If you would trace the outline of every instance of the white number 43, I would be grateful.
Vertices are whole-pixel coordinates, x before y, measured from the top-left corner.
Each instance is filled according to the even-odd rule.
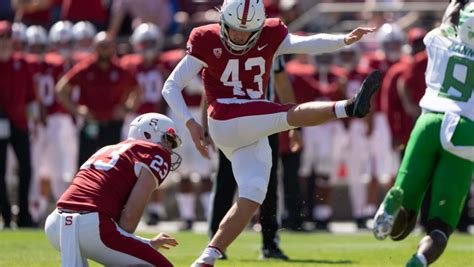
[[[220,81],[226,86],[233,87],[233,94],[236,96],[244,96],[247,94],[250,98],[255,99],[261,98],[263,94],[263,81],[262,77],[265,73],[265,60],[261,57],[257,57],[253,58],[248,58],[245,62],[244,66],[246,71],[250,71],[253,67],[258,66],[259,68],[259,74],[255,75],[253,82],[258,84],[258,91],[250,88],[245,88],[244,92],[242,82],[239,77],[239,59],[230,59],[227,64],[225,69],[221,76]]]

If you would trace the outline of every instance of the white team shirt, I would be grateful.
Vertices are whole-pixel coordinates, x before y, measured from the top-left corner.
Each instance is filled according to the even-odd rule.
[[[425,77],[427,86],[426,92],[420,102],[420,107],[427,110],[435,112],[452,112],[470,119],[474,121],[474,49],[464,45],[459,38],[446,38],[438,28],[425,35],[424,41],[428,55],[428,64]]]

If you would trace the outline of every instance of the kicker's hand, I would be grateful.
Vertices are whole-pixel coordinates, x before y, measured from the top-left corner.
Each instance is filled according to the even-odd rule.
[[[191,135],[193,141],[197,150],[199,151],[202,156],[208,159],[210,158],[208,145],[206,143],[206,138],[202,126],[197,123],[194,119],[191,119],[186,122],[186,125]]]
[[[169,249],[178,245],[178,243],[175,238],[169,235],[164,233],[160,233],[150,241],[150,243],[155,249],[159,249],[161,248],[165,249]]]
[[[366,34],[374,32],[377,29],[373,27],[359,27],[357,28],[345,36],[344,41],[346,45],[350,45],[360,40]]]

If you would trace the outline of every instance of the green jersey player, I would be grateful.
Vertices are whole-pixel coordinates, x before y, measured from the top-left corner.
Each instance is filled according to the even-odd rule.
[[[450,235],[456,227],[469,190],[474,171],[474,17],[474,3],[464,0],[452,0],[447,9],[441,26],[427,34],[424,40],[428,55],[428,63],[426,74],[427,89],[420,103],[423,113],[418,119],[410,137],[405,154],[394,186],[387,194],[374,219],[374,233],[376,238],[381,240],[389,236],[395,241],[403,240],[414,228],[419,210],[427,188],[432,184],[432,197],[429,208],[427,234],[420,242],[417,251],[405,266],[426,266],[434,262],[443,252],[446,247]]]

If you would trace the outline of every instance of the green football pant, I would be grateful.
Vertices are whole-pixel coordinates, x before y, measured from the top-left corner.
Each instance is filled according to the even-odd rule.
[[[432,184],[432,196],[429,209],[428,220],[437,218],[454,228],[456,228],[466,198],[468,193],[473,175],[474,163],[450,153],[443,149],[440,140],[440,129],[444,114],[440,113],[426,113],[419,117],[409,139],[406,150],[395,184],[404,190],[403,207],[418,213],[427,188]],[[455,146],[474,146],[474,121],[461,117],[451,141]]]

